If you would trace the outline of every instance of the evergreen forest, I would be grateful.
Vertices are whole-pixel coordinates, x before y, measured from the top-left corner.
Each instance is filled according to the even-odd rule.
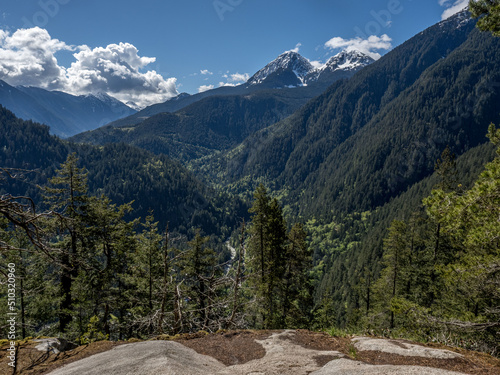
[[[338,81],[314,99],[298,91],[265,90],[257,94],[206,97],[178,111],[156,114],[137,124],[111,125],[64,140],[50,134],[48,126],[20,119],[6,108],[0,106],[0,314],[6,316],[9,308],[8,279],[14,276],[16,283],[17,328],[19,337],[58,336],[84,345],[99,340],[143,339],[202,331],[302,328],[339,334],[359,333],[447,344],[500,355],[500,128],[500,39],[498,35],[498,4],[487,1],[471,2],[471,13],[462,13],[427,29],[348,79]],[[1,324],[0,337],[6,337],[9,326]]]

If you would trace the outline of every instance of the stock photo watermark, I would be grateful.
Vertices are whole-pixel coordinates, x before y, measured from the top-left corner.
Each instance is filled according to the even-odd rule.
[[[7,325],[7,339],[9,342],[9,347],[7,350],[8,366],[15,368],[16,366],[16,342],[15,344],[16,336],[17,313],[16,302],[16,266],[13,262],[8,264],[7,285],[7,311],[6,315]]]
[[[242,4],[244,0],[216,0],[213,2],[213,6],[220,20],[220,21],[224,21],[225,17],[226,12],[233,12],[236,8],[237,7]]]
[[[357,25],[354,30],[359,38],[366,39],[371,35],[377,35],[381,33],[383,29],[390,27],[393,19],[393,16],[398,15],[404,11],[404,8],[401,0],[389,0],[387,4],[386,8],[378,11],[372,10],[371,9],[370,14],[374,20],[367,22],[363,30]],[[406,1],[410,2],[413,0],[408,0]]]
[[[36,11],[31,17],[22,17],[23,25],[23,29],[32,28],[36,26],[43,28],[48,24],[51,19],[57,16],[60,10],[61,6],[67,4],[72,0],[39,0],[38,3],[40,10]]]

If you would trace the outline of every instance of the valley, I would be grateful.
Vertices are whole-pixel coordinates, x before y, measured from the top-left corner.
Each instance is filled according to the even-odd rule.
[[[347,335],[358,334],[433,342],[498,355],[499,309],[499,182],[500,104],[500,38],[477,27],[477,21],[466,9],[418,33],[377,60],[358,50],[343,50],[318,67],[295,51],[284,52],[240,85],[222,86],[193,95],[184,93],[137,111],[106,94],[73,95],[0,82],[0,248],[4,264],[16,264],[22,276],[19,334],[23,337],[61,334],[83,346],[104,340],[149,339],[156,336],[251,329],[264,330],[306,329]],[[7,313],[6,304],[0,304],[0,313]]]

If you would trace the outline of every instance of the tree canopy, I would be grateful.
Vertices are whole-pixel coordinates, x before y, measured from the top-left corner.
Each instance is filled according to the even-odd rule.
[[[496,36],[500,36],[500,2],[497,0],[469,0],[469,8],[473,17],[475,18],[479,18],[477,25],[480,30],[485,31],[490,31]]]

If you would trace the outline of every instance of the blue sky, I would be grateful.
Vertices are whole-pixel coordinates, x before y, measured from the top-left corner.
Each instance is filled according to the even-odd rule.
[[[0,78],[13,85],[29,85],[65,91],[76,94],[94,91],[105,91],[125,102],[131,101],[143,107],[181,92],[195,93],[208,88],[241,83],[284,51],[294,49],[316,64],[323,63],[344,48],[360,48],[375,56],[379,56],[466,5],[467,0],[266,0],[119,0],[0,0]]]

